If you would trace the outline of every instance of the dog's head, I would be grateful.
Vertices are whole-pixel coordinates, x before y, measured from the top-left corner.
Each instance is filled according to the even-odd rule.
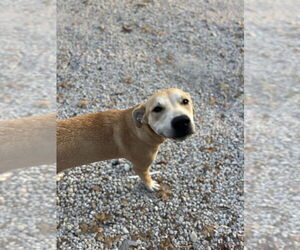
[[[139,127],[141,127],[143,123],[148,124],[155,133],[163,137],[181,140],[185,138],[194,133],[195,128],[193,116],[193,108],[192,101],[189,94],[186,93],[179,89],[172,88],[172,89],[161,90],[153,95],[149,99],[146,103],[140,105],[134,109],[132,114],[135,124]]]

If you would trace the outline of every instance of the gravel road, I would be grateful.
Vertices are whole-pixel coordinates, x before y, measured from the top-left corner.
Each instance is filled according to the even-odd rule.
[[[153,166],[151,171],[160,171],[153,178],[161,183],[162,189],[156,193],[148,193],[138,179],[130,178],[134,175],[130,163],[122,159],[102,162],[75,168],[65,172],[57,177],[58,249],[127,249],[132,246],[138,249],[156,249],[160,248],[179,249],[223,249],[231,248],[242,249],[243,243],[243,60],[243,1],[232,0],[225,3],[218,1],[120,1],[90,1],[68,0],[58,2],[58,62],[58,117],[61,119],[104,110],[128,108],[142,101],[159,89],[178,87],[191,94],[195,104],[197,134],[182,143],[168,141],[163,145]]]
[[[56,104],[55,98],[56,58],[55,1],[23,0],[1,0],[0,5],[0,80],[0,120],[5,120],[51,113],[55,112]],[[55,228],[56,224],[55,207],[55,165],[27,168],[5,173],[0,176],[0,249],[56,249],[56,239]]]
[[[300,19],[300,3],[296,1],[272,1],[248,1],[245,10],[245,46],[246,50],[245,60],[245,156],[245,246],[249,249],[300,249],[300,198],[299,194],[300,180],[299,148],[300,142],[300,124],[299,120],[300,114],[300,59],[299,55]]]
[[[58,229],[57,240],[59,249],[110,249],[147,248],[204,249],[243,248],[243,200],[245,196],[245,249],[299,249],[300,236],[299,213],[299,64],[299,4],[294,1],[247,1],[245,7],[246,42],[245,67],[245,194],[243,190],[243,36],[242,1],[203,1],[203,3],[174,1],[100,1],[96,4],[91,1],[70,1],[58,2],[58,107],[59,119],[108,109],[129,107],[144,100],[157,89],[179,87],[191,93],[195,103],[198,134],[181,144],[169,141],[164,144],[152,169],[161,172],[153,177],[163,185],[159,193],[149,193],[134,176],[130,163],[122,159],[98,163],[76,168],[57,176],[58,184]],[[0,107],[2,120],[55,112],[55,55],[56,51],[55,24],[55,1],[19,0],[2,0],[0,4],[1,15],[0,38]],[[0,249],[56,249],[55,220],[55,166],[40,166],[14,171],[0,175]]]

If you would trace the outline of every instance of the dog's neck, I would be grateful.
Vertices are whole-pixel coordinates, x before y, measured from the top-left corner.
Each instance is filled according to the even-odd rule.
[[[130,126],[135,128],[135,130],[134,130],[137,137],[146,144],[156,146],[158,146],[166,140],[166,138],[159,135],[151,128],[149,124],[143,123],[141,127],[138,128],[134,122],[132,118],[132,113],[134,108],[131,108],[125,111],[129,112],[128,113],[127,118],[127,122],[130,123]]]
[[[166,138],[159,135],[153,130],[149,124],[143,124],[141,128],[142,129],[146,130],[149,135],[153,140],[154,142],[155,140],[155,143],[159,144],[163,143],[166,139]]]

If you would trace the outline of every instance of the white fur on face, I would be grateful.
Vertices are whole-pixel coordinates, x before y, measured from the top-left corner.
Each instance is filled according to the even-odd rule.
[[[174,136],[174,132],[171,123],[174,118],[183,115],[187,115],[190,119],[193,132],[194,130],[194,121],[192,111],[182,104],[182,101],[185,97],[181,93],[177,92],[172,92],[165,95],[159,96],[155,98],[151,106],[148,118],[148,122],[152,129],[159,135],[170,138]],[[163,107],[163,111],[157,113],[151,111],[157,106]],[[189,103],[188,105],[193,105]]]

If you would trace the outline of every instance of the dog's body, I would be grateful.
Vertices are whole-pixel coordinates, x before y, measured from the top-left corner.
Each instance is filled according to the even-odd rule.
[[[95,113],[58,121],[57,132],[57,168],[59,172],[68,168],[99,161],[117,158],[124,158],[132,162],[134,171],[138,174],[149,189],[153,190],[159,187],[157,183],[153,181],[149,173],[150,166],[155,158],[160,145],[166,138],[183,139],[192,134],[194,130],[193,117],[193,110],[189,95],[178,89],[170,89],[157,92],[145,103],[126,110],[114,110]],[[183,104],[182,100],[189,100]]]

